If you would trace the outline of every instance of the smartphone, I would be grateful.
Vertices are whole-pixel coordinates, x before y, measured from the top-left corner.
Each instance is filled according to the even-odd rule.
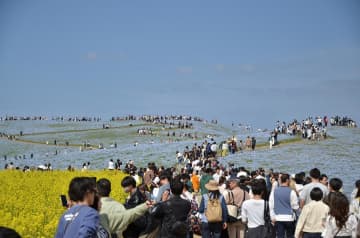
[[[67,207],[68,206],[67,201],[67,199],[65,195],[60,195],[61,202],[63,207]]]

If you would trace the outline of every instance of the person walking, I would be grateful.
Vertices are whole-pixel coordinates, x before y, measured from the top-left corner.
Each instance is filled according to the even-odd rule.
[[[239,187],[239,180],[235,178],[236,179],[230,179],[229,181],[229,185],[230,189],[225,197],[225,200],[227,205],[231,204],[235,204],[238,209],[238,211],[240,211],[244,201],[250,199],[248,192],[244,190]],[[246,227],[244,223],[240,220],[237,221],[232,223],[228,223],[228,231],[229,237],[234,238],[244,238],[245,236],[245,229]]]
[[[270,194],[269,201],[270,214],[273,224],[275,224],[275,227],[277,238],[284,238],[286,233],[287,238],[294,238],[295,226],[294,222],[295,218],[294,210],[295,211],[299,209],[298,200],[296,192],[289,187],[290,182],[290,178],[289,174],[281,174],[280,181],[280,186],[275,188]]]

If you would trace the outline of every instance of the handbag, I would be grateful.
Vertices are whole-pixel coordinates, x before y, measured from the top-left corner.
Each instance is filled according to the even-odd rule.
[[[263,235],[264,233],[264,238],[275,238],[276,236],[276,234],[274,226],[272,224],[269,209],[269,205],[267,201],[265,199],[264,201],[264,228]]]
[[[231,204],[228,204],[227,207],[228,211],[228,215],[227,222],[229,223],[233,223],[241,220],[241,207],[238,207],[234,202],[234,197],[232,191],[230,191],[229,194],[229,201],[230,199],[230,194],[232,199],[232,200]],[[242,204],[245,200],[245,191],[243,191],[243,199]]]
[[[232,223],[236,222],[238,221],[237,216],[238,218],[238,208],[234,203],[234,197],[232,191],[230,191],[229,194],[229,201],[230,199],[230,195],[232,199],[231,201],[233,201],[229,204],[227,206],[228,213],[227,222]]]

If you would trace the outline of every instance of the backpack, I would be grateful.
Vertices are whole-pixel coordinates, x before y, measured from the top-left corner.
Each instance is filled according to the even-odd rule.
[[[221,200],[220,202],[221,197],[219,198],[210,198],[210,196],[208,196],[207,209],[206,207],[205,215],[209,223],[210,222],[221,222],[222,220],[222,213]]]

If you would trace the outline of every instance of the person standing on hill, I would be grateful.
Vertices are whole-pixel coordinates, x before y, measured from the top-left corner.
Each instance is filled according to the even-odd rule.
[[[251,142],[251,146],[252,150],[255,150],[256,145],[256,141],[255,137],[252,137]]]

